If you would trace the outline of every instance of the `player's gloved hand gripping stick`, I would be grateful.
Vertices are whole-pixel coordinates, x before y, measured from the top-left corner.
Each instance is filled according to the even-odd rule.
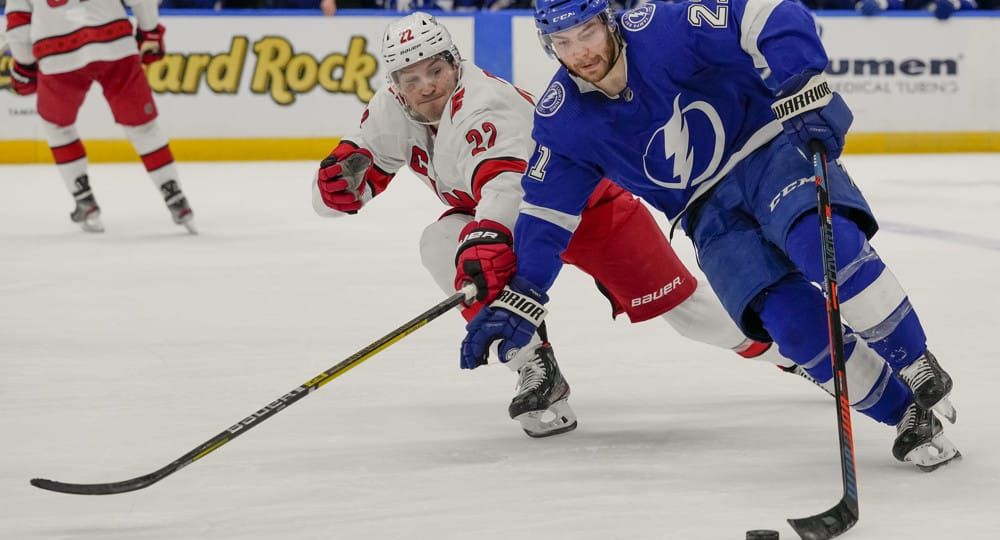
[[[462,343],[460,364],[463,369],[473,369],[486,363],[490,345],[495,341],[500,340],[498,351],[502,362],[509,361],[522,348],[529,344],[547,313],[544,304],[548,302],[548,297],[541,289],[520,276],[515,276],[508,286],[503,289],[491,305],[483,308],[467,326],[467,334]]]
[[[487,219],[479,221],[471,221],[464,227],[459,236],[459,246],[456,251],[456,276],[454,284],[457,291],[467,282],[475,283],[477,290],[476,302],[463,309],[463,315],[470,321],[483,306],[493,302],[513,276],[516,270],[516,258],[512,244],[512,232],[503,224]]]
[[[826,158],[835,160],[840,156],[845,142],[845,136],[853,120],[853,115],[841,96],[831,90],[827,81],[822,73],[806,72],[788,80],[778,91],[778,98],[771,107],[778,120],[782,122],[783,130],[793,144],[807,157],[815,153],[810,145],[814,142],[820,143]]]

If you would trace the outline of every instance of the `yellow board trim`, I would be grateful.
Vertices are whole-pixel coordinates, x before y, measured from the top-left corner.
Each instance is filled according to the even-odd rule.
[[[339,138],[243,138],[239,139],[172,139],[170,145],[175,158],[180,161],[252,161],[275,160],[321,160],[339,142]],[[1000,152],[1000,132],[944,132],[940,133],[856,133],[848,135],[847,154],[898,153]],[[52,157],[46,142],[33,140],[0,140],[0,164],[53,163]],[[123,140],[84,140],[89,162],[136,162],[138,158],[130,144]]]
[[[929,153],[994,152],[1000,152],[1000,132],[943,132],[941,133],[854,133],[848,135],[845,152],[853,154]]]
[[[322,160],[339,142],[340,138],[295,138],[249,139],[172,139],[170,145],[173,155],[179,161],[252,161],[275,160]],[[53,163],[52,156],[46,141],[24,140],[0,140],[0,164]],[[83,140],[89,162],[137,162],[139,158],[130,143],[124,140]]]

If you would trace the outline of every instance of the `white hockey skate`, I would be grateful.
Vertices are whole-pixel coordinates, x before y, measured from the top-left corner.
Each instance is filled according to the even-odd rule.
[[[912,402],[907,409],[901,421],[897,426],[897,435],[893,447],[893,455],[897,460],[913,464],[922,471],[931,472],[944,465],[961,458],[961,454],[957,447],[943,434],[943,426],[931,410],[925,409]]]
[[[570,387],[562,375],[556,362],[552,348],[548,343],[544,343],[535,348],[532,355],[518,370],[519,377],[516,394],[508,408],[510,417],[520,423],[525,433],[534,438],[546,437],[572,431],[577,427],[577,417],[568,403]]]
[[[198,233],[193,221],[193,212],[184,194],[175,180],[171,180],[164,183],[160,188],[164,197],[165,202],[175,224],[182,225],[192,234]]]
[[[928,350],[910,365],[900,370],[899,375],[910,388],[913,393],[915,402],[923,408],[933,410],[954,425],[957,418],[957,412],[948,397],[951,392],[953,385],[950,375],[943,370],[932,353]]]
[[[75,190],[73,194],[76,206],[70,215],[71,221],[78,224],[85,232],[98,233],[103,233],[105,230],[101,218],[100,209],[93,194],[89,185],[89,179],[87,175],[82,175],[74,181],[75,186]]]

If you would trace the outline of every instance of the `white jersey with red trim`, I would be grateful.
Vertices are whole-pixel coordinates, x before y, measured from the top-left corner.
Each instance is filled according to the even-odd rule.
[[[29,64],[37,61],[42,74],[63,73],[79,69],[95,61],[111,61],[138,54],[134,32],[121,0],[8,0],[6,7],[7,33],[14,58],[20,63]],[[142,28],[151,29],[157,25],[157,0],[123,0],[133,9]]]
[[[477,219],[492,219],[513,229],[522,195],[520,181],[535,146],[530,136],[534,107],[531,96],[503,80],[488,74],[471,62],[463,61],[461,76],[436,128],[419,124],[410,118],[388,87],[377,92],[363,114],[360,132],[344,139],[372,152],[375,166],[391,175],[407,165],[446,205],[474,213]]]

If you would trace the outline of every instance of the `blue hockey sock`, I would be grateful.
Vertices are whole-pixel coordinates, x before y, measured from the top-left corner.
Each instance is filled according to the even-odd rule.
[[[926,351],[926,337],[918,318],[900,284],[868,242],[858,226],[848,217],[834,213],[832,222],[838,268],[839,298],[842,316],[855,330],[858,336],[862,338],[897,370],[910,364]],[[824,282],[819,230],[819,217],[815,214],[807,214],[796,221],[786,237],[786,253],[811,282]]]
[[[816,380],[828,387],[832,382],[832,366],[830,358],[825,301],[820,291],[798,274],[781,281],[766,290],[751,303],[751,307],[758,315],[782,354],[801,366]],[[882,360],[852,334],[846,334],[844,343],[848,388],[851,404],[855,409],[879,422],[896,425],[912,398],[909,389]]]
[[[859,388],[849,383],[849,396],[853,406],[860,412],[879,422],[894,426],[899,423],[906,409],[913,399],[911,390],[889,366],[883,363],[883,369],[879,374],[875,383],[864,397],[856,399]]]

